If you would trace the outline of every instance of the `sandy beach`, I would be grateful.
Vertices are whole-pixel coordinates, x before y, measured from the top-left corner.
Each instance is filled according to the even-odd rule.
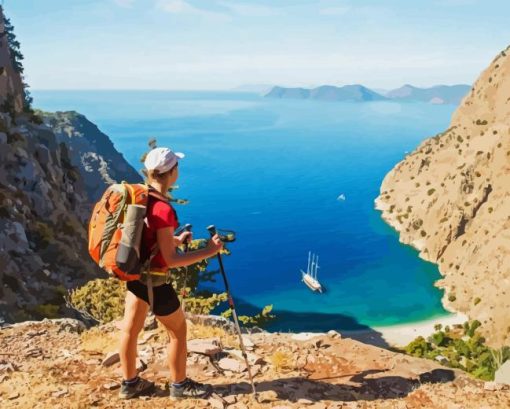
[[[427,320],[411,323],[401,324],[389,326],[375,327],[367,331],[343,331],[341,335],[353,338],[366,343],[383,347],[403,347],[419,336],[427,337],[435,332],[434,326],[437,324],[447,325],[451,326],[455,324],[462,324],[466,321],[468,321],[468,317],[460,313],[456,313]]]

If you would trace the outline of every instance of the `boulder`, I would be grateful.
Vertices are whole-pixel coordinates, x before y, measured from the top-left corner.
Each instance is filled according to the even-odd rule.
[[[263,364],[265,360],[261,357],[253,353],[249,352],[247,352],[247,357],[249,364],[253,365],[258,364]],[[244,358],[242,354],[242,351],[238,350],[226,350],[227,353],[235,357],[244,362]]]
[[[220,340],[216,338],[209,338],[207,339],[196,339],[188,341],[187,346],[189,352],[202,354],[212,356],[222,351],[221,344]]]
[[[102,366],[107,367],[114,365],[116,363],[120,362],[120,357],[118,352],[109,352],[102,362]]]
[[[4,144],[7,143],[7,136],[4,132],[0,132],[0,144]]]
[[[226,371],[237,372],[242,372],[246,369],[244,364],[242,364],[239,360],[231,358],[223,358],[218,361],[218,366],[222,369]]]
[[[51,159],[49,149],[45,146],[41,144],[37,144],[35,150],[36,156],[38,160],[38,161],[43,168],[47,167]]]

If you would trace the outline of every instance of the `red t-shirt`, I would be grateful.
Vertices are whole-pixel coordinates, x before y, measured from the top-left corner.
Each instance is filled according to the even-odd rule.
[[[152,248],[157,242],[157,230],[166,227],[172,227],[177,228],[179,224],[177,219],[177,215],[173,207],[168,203],[149,196],[147,208],[147,213],[144,228],[142,234],[142,240],[144,244],[144,253],[141,257],[149,257]],[[158,251],[151,261],[151,269],[158,271],[166,270],[166,264],[160,251]]]

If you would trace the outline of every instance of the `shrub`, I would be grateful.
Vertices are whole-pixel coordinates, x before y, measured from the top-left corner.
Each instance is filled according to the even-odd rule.
[[[435,190],[436,189],[432,188],[428,190],[427,193],[428,195],[432,195],[435,191]]]
[[[283,370],[288,370],[292,369],[293,365],[293,358],[290,353],[285,351],[277,350],[271,355],[269,359],[276,372],[280,372]]]
[[[448,299],[451,303],[452,302],[456,301],[456,296],[454,294],[450,294],[448,297]]]
[[[121,318],[123,314],[125,293],[126,289],[125,283],[115,278],[109,278],[107,279],[98,279],[90,281],[82,287],[69,291],[68,296],[66,300],[69,306],[80,312],[87,317],[90,317],[101,323],[106,323]]]
[[[45,223],[40,221],[36,221],[33,225],[32,233],[34,234],[34,240],[37,246],[41,248],[46,248],[50,243],[54,241],[55,238],[53,228],[49,225]]]
[[[506,346],[499,349],[493,349],[485,345],[485,339],[476,332],[480,325],[478,321],[464,322],[464,334],[467,338],[462,338],[462,334],[454,331],[450,331],[450,327],[445,327],[444,331],[438,330],[426,340],[422,336],[418,337],[410,343],[404,349],[405,353],[422,358],[433,359],[439,355],[445,356],[447,360],[442,363],[450,367],[460,369],[466,371],[475,377],[485,380],[493,380],[495,372],[500,366],[510,358],[510,347]]]
[[[54,318],[58,317],[58,313],[60,308],[58,305],[48,304],[41,304],[34,307],[34,312],[42,318]]]

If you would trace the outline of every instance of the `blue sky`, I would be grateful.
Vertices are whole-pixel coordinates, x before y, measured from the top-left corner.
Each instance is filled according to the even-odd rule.
[[[393,88],[408,82],[423,87],[437,84],[472,83],[497,53],[510,44],[510,1],[446,0],[382,0],[376,1],[330,0],[28,0],[5,0],[5,10],[15,27],[25,58],[26,79],[33,89],[228,89],[243,84],[276,84],[286,86],[314,86],[324,84],[340,85],[360,82],[373,88]]]

